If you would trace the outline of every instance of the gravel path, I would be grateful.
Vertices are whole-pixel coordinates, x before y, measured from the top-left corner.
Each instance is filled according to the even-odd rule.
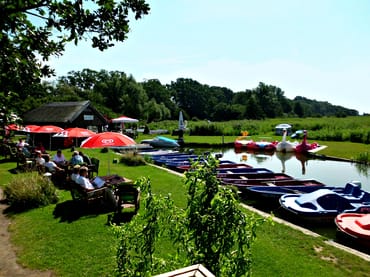
[[[3,192],[0,188],[0,243],[1,247],[0,254],[0,277],[21,277],[25,276],[30,277],[47,277],[54,276],[52,272],[48,271],[43,271],[31,270],[23,267],[17,263],[17,259],[15,250],[10,241],[10,235],[8,231],[8,228],[12,221],[3,213],[8,206],[3,203]]]

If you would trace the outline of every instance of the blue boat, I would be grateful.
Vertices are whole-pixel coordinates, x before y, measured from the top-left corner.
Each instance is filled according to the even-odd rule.
[[[240,176],[244,174],[253,173],[272,173],[274,172],[270,170],[265,168],[243,167],[245,168],[222,168],[216,169],[216,173],[218,177],[225,177],[231,175],[229,174],[234,174],[234,176]]]
[[[334,223],[334,219],[338,214],[343,213],[357,212],[362,213],[370,213],[370,194],[362,190],[358,191],[353,194],[347,195],[338,193],[332,190],[323,188],[306,194],[286,194],[280,197],[279,202],[280,204],[288,214],[295,215],[298,219],[302,219],[306,221],[315,222],[328,223],[326,222]]]
[[[348,197],[352,196],[355,198],[362,194],[361,183],[356,181],[350,182],[343,187],[332,186],[328,186],[314,179],[295,179],[291,180],[278,181],[273,186],[255,186],[247,188],[251,195],[259,198],[278,199],[285,194],[297,194],[310,193],[319,189],[323,189],[323,188],[331,190],[341,195]]]
[[[154,163],[161,165],[161,164],[165,164],[169,162],[173,162],[189,160],[195,160],[199,158],[199,156],[197,155],[178,155],[180,156],[163,157],[159,158],[155,158],[153,159]]]
[[[257,171],[270,172],[274,172],[271,170],[267,169],[263,167],[264,168],[257,167],[246,166],[242,167],[232,167],[220,168],[222,167],[216,168],[217,175],[219,173],[237,173],[250,172]]]
[[[177,141],[178,140],[168,138],[163,136],[156,136],[156,137],[152,139],[143,140],[140,142],[144,144],[148,144],[151,146],[155,148],[175,148],[180,146]]]

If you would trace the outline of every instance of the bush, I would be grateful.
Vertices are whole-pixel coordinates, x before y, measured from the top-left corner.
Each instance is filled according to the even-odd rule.
[[[12,208],[17,211],[21,211],[42,206],[45,206],[54,203],[58,202],[58,197],[56,192],[56,188],[50,180],[36,173],[25,173],[27,174],[18,175],[11,180],[9,184],[4,187],[4,192],[6,199],[11,207]]]
[[[140,155],[139,155],[135,152],[128,152],[130,153],[123,154],[121,158],[120,159],[120,163],[122,163],[129,166],[135,166],[142,165],[146,164],[145,158]]]

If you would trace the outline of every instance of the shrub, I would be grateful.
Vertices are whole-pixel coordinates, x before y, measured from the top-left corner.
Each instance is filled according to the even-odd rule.
[[[124,154],[123,154],[121,158],[120,159],[120,163],[122,163],[129,166],[135,166],[142,165],[146,164],[146,162],[144,158],[140,155],[139,155],[135,152],[129,152]]]
[[[9,184],[5,186],[4,193],[9,204],[13,209],[17,211],[21,211],[42,206],[45,206],[54,203],[58,202],[58,197],[56,192],[56,188],[50,180],[36,173],[25,173],[27,174],[18,175],[11,180]]]

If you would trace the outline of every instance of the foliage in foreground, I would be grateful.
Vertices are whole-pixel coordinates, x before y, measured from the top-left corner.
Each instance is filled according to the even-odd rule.
[[[16,211],[20,211],[27,210],[33,208],[44,206],[54,203],[58,202],[58,197],[56,192],[56,188],[50,180],[36,173],[25,173],[27,174],[18,175],[13,178],[8,185],[6,185],[4,189],[4,193],[8,202],[12,209]]]
[[[185,210],[176,208],[169,196],[164,197],[152,193],[150,180],[145,178],[138,181],[138,185],[143,189],[143,207],[138,214],[131,222],[115,228],[119,240],[117,255],[117,273],[122,276],[148,276],[173,270],[193,264],[203,264],[217,276],[250,276],[252,263],[251,254],[251,246],[256,236],[256,227],[265,220],[247,214],[241,209],[239,201],[234,190],[230,188],[220,186],[213,172],[218,161],[211,158],[208,165],[204,166],[195,165],[197,169],[186,174],[186,183],[188,191],[188,203]],[[173,249],[168,249],[168,256],[164,259],[159,259],[158,250],[162,238],[167,238],[172,241]]]

